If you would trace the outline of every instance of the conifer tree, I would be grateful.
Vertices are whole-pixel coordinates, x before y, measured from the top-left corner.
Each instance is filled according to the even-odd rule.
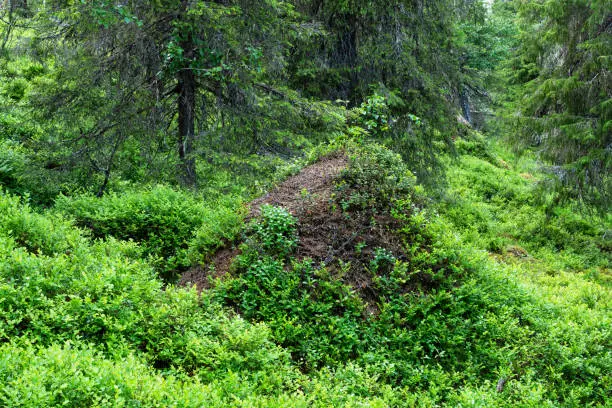
[[[93,170],[105,176],[98,194],[103,194],[116,159],[126,141],[140,135],[142,140],[150,139],[157,144],[164,144],[168,132],[174,132],[180,182],[187,186],[196,186],[196,151],[197,125],[206,126],[210,99],[240,99],[241,90],[252,85],[255,75],[263,70],[266,62],[274,62],[282,52],[281,18],[289,9],[285,2],[274,0],[227,0],[205,1],[174,0],[117,2],[112,0],[92,0],[79,2],[54,2],[39,14],[39,18],[55,28],[53,32],[39,32],[40,36],[51,42],[59,67],[53,86],[41,89],[38,108],[45,109],[50,116],[61,117],[67,126],[61,130],[73,143],[71,150],[79,155],[76,159],[91,163]]]
[[[523,84],[521,98],[518,102],[518,145],[535,147],[548,167],[558,201],[572,197],[604,209],[611,199],[612,131],[612,77],[611,73],[612,29],[612,14],[609,1],[603,0],[540,0],[520,2],[521,47],[514,61],[514,81]]]

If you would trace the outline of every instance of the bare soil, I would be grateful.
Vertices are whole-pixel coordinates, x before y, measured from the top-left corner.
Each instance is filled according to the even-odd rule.
[[[344,153],[338,153],[323,158],[319,161],[303,169],[297,174],[289,178],[267,194],[251,202],[250,207],[250,216],[254,217],[259,215],[261,206],[266,204],[276,206],[280,206],[290,211],[293,215],[298,217],[303,214],[307,207],[324,202],[329,202],[333,192],[335,179],[339,176],[342,170],[348,166],[348,159]]]
[[[217,251],[210,261],[207,265],[195,265],[183,273],[178,283],[179,286],[191,286],[195,285],[198,291],[211,288],[215,279],[221,279],[229,272],[233,259],[241,253],[238,248],[229,246]]]

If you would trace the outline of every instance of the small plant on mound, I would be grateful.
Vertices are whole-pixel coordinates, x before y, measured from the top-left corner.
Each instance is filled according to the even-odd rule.
[[[261,206],[261,216],[252,222],[248,227],[246,233],[247,237],[242,247],[244,256],[240,259],[246,260],[246,266],[252,261],[265,256],[277,257],[283,259],[290,255],[297,247],[298,240],[297,223],[297,219],[286,209],[265,204]]]
[[[384,248],[376,248],[374,252],[374,258],[370,262],[370,271],[377,273],[392,270],[396,262],[396,257],[388,250]]]
[[[267,205],[261,206],[261,218],[252,225],[253,237],[265,253],[282,257],[289,255],[297,246],[298,235],[297,234],[297,219],[293,216],[284,208]]]
[[[352,110],[349,117],[349,123],[353,124],[367,130],[373,137],[381,137],[389,131],[390,114],[390,110],[385,97],[377,94],[371,96],[358,107]]]
[[[350,157],[350,163],[347,169],[343,171],[337,189],[337,199],[343,210],[364,210],[368,209],[377,210],[390,207],[393,202],[400,200],[404,200],[412,195],[416,181],[415,177],[408,169],[399,155],[380,145],[372,144],[362,148]]]

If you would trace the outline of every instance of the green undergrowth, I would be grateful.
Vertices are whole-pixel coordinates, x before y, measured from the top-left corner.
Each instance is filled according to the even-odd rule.
[[[262,218],[253,224],[241,249],[241,254],[233,265],[233,278],[220,282],[214,291],[226,303],[247,318],[265,322],[270,326],[277,341],[289,350],[302,369],[309,371],[324,366],[335,366],[387,347],[401,354],[406,344],[401,341],[395,344],[385,336],[395,323],[394,315],[402,308],[410,304],[415,292],[427,297],[432,290],[452,287],[463,270],[453,250],[438,245],[426,226],[423,218],[418,216],[419,208],[413,204],[414,177],[406,168],[399,156],[381,146],[370,145],[350,152],[350,163],[337,182],[333,202],[329,203],[329,212],[341,211],[344,217],[364,218],[375,224],[376,216],[394,217],[401,229],[387,234],[397,234],[406,244],[405,251],[411,255],[409,260],[400,260],[385,248],[370,248],[372,255],[366,270],[357,270],[352,264],[339,261],[339,267],[331,269],[314,263],[311,259],[298,260],[292,254],[299,239],[298,220],[282,208],[266,207],[262,208]],[[428,348],[425,339],[412,339],[419,350],[415,355]],[[363,287],[356,287],[355,276],[362,273]],[[364,247],[346,250],[364,251]],[[372,296],[364,300],[365,291]]]
[[[234,265],[232,278],[220,283],[215,290],[228,305],[247,318],[269,324],[274,339],[290,351],[294,360],[311,375],[329,369],[344,373],[346,360],[376,380],[377,386],[356,385],[350,390],[363,397],[388,393],[388,405],[509,406],[602,406],[608,403],[606,391],[610,386],[610,293],[605,221],[563,208],[551,208],[547,203],[535,200],[537,168],[528,161],[522,164],[502,157],[477,134],[460,145],[460,156],[449,164],[449,191],[439,204],[422,207],[420,195],[400,188],[402,200],[392,193],[405,182],[390,155],[371,146],[357,154],[338,184],[338,206],[346,210],[389,212],[400,221],[399,231],[408,260],[397,259],[382,247],[373,252],[367,290],[376,296],[365,299],[350,279],[351,264],[339,270],[292,258],[298,221],[281,209],[265,209]],[[529,166],[534,176],[512,166]]]
[[[512,379],[507,386],[514,395],[527,392],[524,384],[543,406],[606,406],[609,402],[607,392],[612,384],[609,369],[612,365],[610,322],[611,291],[610,282],[610,231],[612,224],[609,214],[604,216],[587,213],[577,206],[557,204],[541,192],[540,187],[543,177],[535,160],[531,156],[515,157],[495,142],[488,142],[476,133],[468,141],[461,141],[462,153],[455,161],[449,161],[448,175],[449,187],[444,198],[435,206],[437,215],[447,223],[462,246],[480,251],[487,260],[482,272],[497,279],[504,279],[518,288],[510,293],[516,300],[521,292],[527,295],[526,302],[512,306],[520,321],[531,319],[532,323],[523,336],[513,339],[514,347],[507,350],[508,364],[502,377]],[[492,291],[488,296],[494,300],[498,293]],[[485,406],[495,400],[483,399]],[[508,324],[502,319],[499,326]],[[472,397],[479,395],[471,392]]]
[[[609,268],[609,253],[612,243],[610,232],[612,221],[610,214],[602,215],[586,213],[580,207],[573,205],[558,205],[552,196],[545,195],[539,188],[545,180],[532,157],[516,157],[506,152],[494,143],[490,147],[480,135],[472,135],[474,140],[461,143],[465,145],[480,146],[471,148],[450,164],[448,179],[449,187],[439,209],[461,234],[464,241],[502,256],[513,253],[518,257],[528,259],[548,265],[551,273],[557,270],[583,271]]]
[[[39,214],[16,196],[0,195],[0,406],[262,406],[485,407],[606,406],[611,385],[610,321],[609,220],[596,218],[534,198],[539,173],[531,158],[516,159],[476,134],[458,142],[459,157],[447,162],[449,187],[443,199],[428,197],[396,154],[378,145],[344,146],[350,164],[337,181],[329,210],[344,218],[366,220],[372,228],[387,216],[396,247],[366,248],[359,244],[347,248],[362,265],[334,262],[325,265],[296,257],[302,221],[280,207],[263,207],[261,216],[244,226],[241,200],[234,195],[206,200],[188,192],[159,187],[96,198],[87,195],[59,199],[54,209]],[[199,294],[192,288],[177,288],[159,278],[194,263],[207,263],[213,251],[242,236],[241,252],[227,276]],[[297,165],[286,167],[285,175],[297,171]]]
[[[1,202],[0,317],[0,341],[3,345],[0,360],[0,406],[120,406],[182,404],[196,406],[206,400],[221,406],[235,398],[222,390],[240,389],[240,393],[251,396],[272,393],[285,388],[297,374],[292,368],[288,354],[271,342],[268,328],[262,325],[253,325],[226,312],[190,291],[168,287],[163,291],[161,282],[147,263],[136,259],[143,250],[134,244],[114,240],[94,241],[59,216],[40,216],[14,198],[1,196]],[[200,381],[217,390],[209,396],[205,386],[194,396],[185,396],[182,388],[195,389]],[[161,383],[163,387],[154,393],[147,392]]]
[[[194,192],[163,185],[124,189],[120,192],[112,192],[101,197],[86,193],[69,196],[60,195],[54,202],[52,212],[61,214],[74,221],[75,225],[88,231],[93,238],[103,239],[110,238],[137,243],[150,264],[154,265],[161,277],[168,282],[172,282],[190,266],[205,263],[216,250],[234,241],[244,226],[243,220],[246,213],[245,201],[263,192],[263,188],[272,188],[274,183],[298,172],[301,168],[342,147],[347,141],[340,139],[310,149],[299,159],[278,162],[271,168],[266,167],[266,159],[259,163],[264,169],[258,185],[247,186],[250,179],[237,178],[230,182],[229,175],[221,171],[222,165],[218,164],[216,170],[210,172],[218,175],[210,181],[210,185]]]
[[[151,257],[149,261],[155,265],[165,279],[172,280],[183,270],[193,263],[210,254],[230,240],[240,231],[244,214],[241,199],[237,197],[227,196],[217,200],[207,201],[187,192],[183,192],[162,186],[158,186],[148,189],[118,194],[110,194],[100,198],[88,195],[79,196],[72,198],[61,196],[56,201],[55,210],[75,220],[76,225],[87,229],[96,238],[112,238],[139,243],[144,255]]]
[[[215,289],[226,303],[247,318],[267,323],[275,340],[289,350],[299,365],[313,376],[323,366],[342,374],[347,360],[376,381],[376,386],[355,385],[351,390],[360,396],[385,395],[390,406],[436,405],[461,406],[566,406],[606,405],[610,379],[609,286],[588,279],[579,271],[574,275],[557,268],[562,261],[570,270],[576,263],[608,273],[605,251],[599,247],[602,229],[592,228],[582,215],[576,213],[570,221],[554,215],[546,216],[546,206],[534,203],[532,187],[524,176],[511,170],[510,165],[487,146],[462,153],[458,160],[448,165],[451,187],[445,201],[431,208],[413,203],[425,200],[413,191],[400,190],[401,201],[392,192],[404,183],[392,156],[369,145],[366,152],[359,152],[338,184],[339,208],[392,213],[397,218],[407,260],[399,260],[382,247],[373,252],[369,270],[371,280],[366,290],[376,295],[365,300],[350,279],[351,264],[334,270],[290,257],[296,234],[296,220],[280,209],[269,208],[242,248],[231,277]],[[513,229],[522,234],[526,246],[539,249],[540,258],[524,263],[499,260],[489,242]],[[520,221],[519,213],[536,224],[531,231],[523,231],[527,226],[500,225],[495,213],[496,207],[509,211],[508,203],[521,203],[507,221]],[[562,280],[570,280],[574,294],[556,293],[557,287],[540,285],[550,271],[555,269]],[[522,258],[524,251],[514,242],[505,249]],[[273,236],[281,251],[270,251],[268,236]],[[565,249],[554,263],[549,262],[559,244]],[[462,203],[461,191],[476,199]],[[542,242],[557,231],[553,241],[542,247]],[[367,166],[375,155],[379,168]]]

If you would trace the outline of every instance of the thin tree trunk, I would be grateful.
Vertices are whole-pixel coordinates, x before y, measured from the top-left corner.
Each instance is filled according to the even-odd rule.
[[[8,18],[6,30],[4,34],[4,37],[2,43],[0,47],[1,50],[4,51],[8,42],[10,38],[13,27],[14,21],[13,5],[9,0],[8,4],[4,4],[6,5],[4,6],[8,8],[7,14],[8,12]]]
[[[0,46],[0,50],[4,51],[11,36],[12,32],[16,25],[17,16],[25,17],[29,15],[29,11],[28,7],[27,0],[5,0],[3,5],[0,8],[7,10],[7,19],[6,23],[7,27],[3,37],[2,44]]]
[[[468,123],[472,124],[471,109],[469,100],[469,96],[464,86],[462,89],[460,93],[460,102],[464,118],[465,118]]]
[[[195,48],[191,34],[187,34],[186,38],[179,43],[183,51],[183,57],[185,62],[185,66],[177,72],[178,116],[178,153],[180,162],[179,169],[179,178],[184,185],[190,187],[194,187],[197,183],[194,150],[195,126],[196,96],[196,91],[197,87],[195,74],[189,65],[193,58]],[[189,0],[181,0],[181,14],[186,13],[189,8]]]
[[[342,14],[337,18],[346,25],[341,27],[338,35],[334,59],[335,65],[342,68],[346,73],[348,81],[340,86],[339,93],[341,98],[349,101],[354,105],[357,99],[354,93],[358,83],[357,72],[358,48],[357,40],[358,36],[358,19],[356,15],[352,14]]]
[[[103,196],[108,186],[110,179],[115,157],[119,149],[125,140],[123,135],[119,134],[115,140],[113,146],[110,156],[107,162],[106,167],[103,171],[104,175],[104,179],[96,195],[99,198]]]
[[[187,186],[195,186],[197,181],[196,174],[194,151],[195,125],[196,93],[196,80],[194,72],[190,68],[186,68],[179,71],[177,75],[178,83],[178,151],[180,162],[181,181]],[[191,48],[189,43],[182,44],[187,56],[190,52]]]

